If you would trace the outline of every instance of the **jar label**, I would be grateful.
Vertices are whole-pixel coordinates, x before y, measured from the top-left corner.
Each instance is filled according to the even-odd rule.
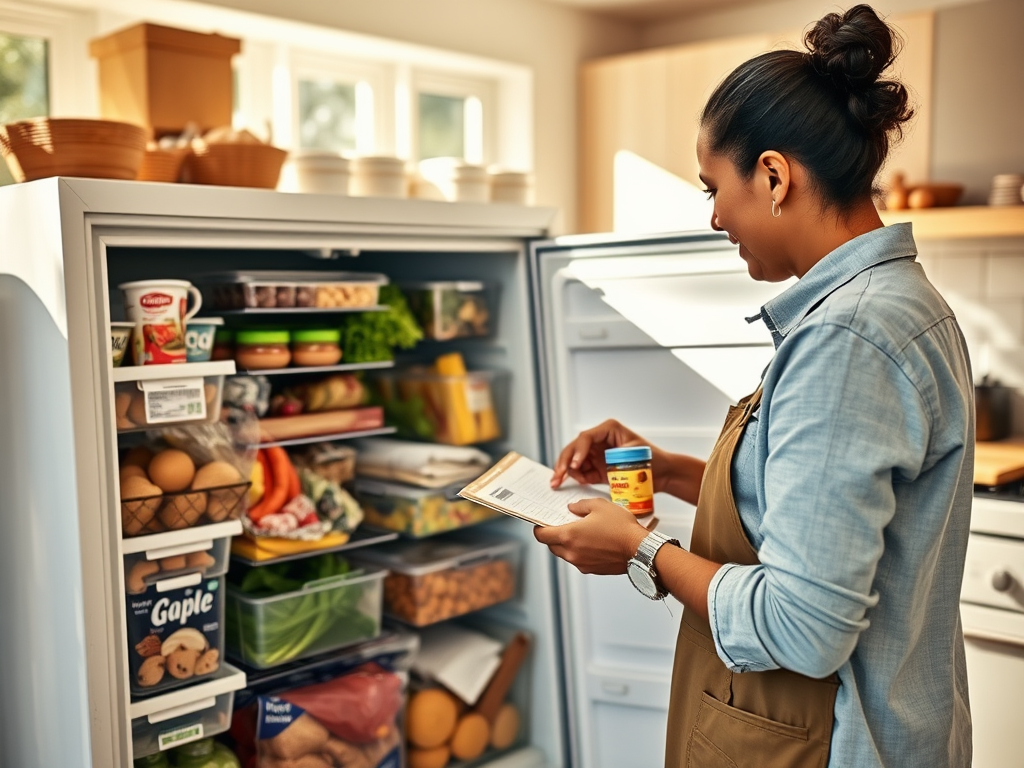
[[[207,419],[204,383],[203,378],[165,380],[142,382],[145,401],[147,424],[155,424],[202,420]]]
[[[203,738],[204,730],[202,722],[194,724],[159,733],[159,749],[162,751],[201,739]]]
[[[652,512],[654,508],[653,497],[653,479],[650,469],[632,469],[630,470],[609,470],[608,477],[611,498],[614,503],[625,508],[636,515],[642,515]]]

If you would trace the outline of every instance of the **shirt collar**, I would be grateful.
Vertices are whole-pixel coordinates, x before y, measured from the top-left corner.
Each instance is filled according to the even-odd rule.
[[[912,232],[912,224],[899,223],[876,229],[852,239],[825,256],[792,286],[763,306],[759,314],[746,319],[750,323],[762,318],[771,333],[776,347],[803,319],[807,314],[827,296],[865,270],[891,260],[917,256],[917,251]]]

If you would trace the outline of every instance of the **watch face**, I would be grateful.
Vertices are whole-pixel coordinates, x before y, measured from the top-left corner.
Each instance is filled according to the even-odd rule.
[[[656,585],[647,568],[641,564],[635,561],[629,561],[627,568],[627,573],[631,582],[639,592],[650,599],[657,599],[659,593]]]

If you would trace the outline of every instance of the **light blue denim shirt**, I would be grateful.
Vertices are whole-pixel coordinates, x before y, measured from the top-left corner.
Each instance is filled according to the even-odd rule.
[[[763,307],[759,316],[771,331],[777,351],[764,377],[761,408],[747,428],[732,462],[732,484],[741,520],[761,562],[755,566],[725,565],[712,580],[708,594],[712,633],[721,659],[735,672],[785,668],[818,678],[837,671],[840,680],[829,764],[830,768],[967,768],[971,761],[971,730],[959,602],[973,488],[974,436],[973,385],[966,346],[952,311],[923,275],[909,224],[878,229],[848,242],[822,259],[799,281]]]

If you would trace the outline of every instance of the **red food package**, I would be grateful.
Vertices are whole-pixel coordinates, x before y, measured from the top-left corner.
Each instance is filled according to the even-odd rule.
[[[368,663],[357,668],[350,673],[330,681],[297,689],[283,693],[280,698],[302,708],[340,739],[355,744],[366,744],[385,737],[394,724],[403,702],[401,679],[374,663]]]

